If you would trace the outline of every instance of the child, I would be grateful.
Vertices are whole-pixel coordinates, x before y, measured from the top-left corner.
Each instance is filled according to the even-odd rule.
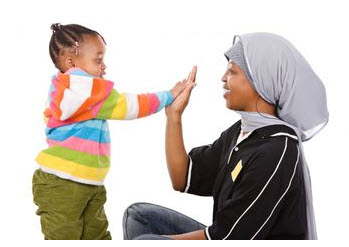
[[[33,191],[34,201],[38,208],[37,213],[41,218],[42,231],[47,239],[111,239],[110,233],[107,229],[108,223],[104,210],[104,204],[106,200],[106,192],[103,182],[110,166],[110,140],[108,126],[106,119],[134,119],[144,117],[157,112],[172,103],[173,99],[187,86],[185,80],[176,84],[171,90],[150,94],[137,94],[120,93],[113,88],[113,82],[103,79],[106,67],[103,61],[106,45],[102,36],[96,31],[74,24],[69,25],[53,24],[51,28],[53,32],[50,42],[49,49],[51,59],[59,71],[52,79],[47,107],[44,114],[47,126],[46,131],[48,148],[40,152],[36,159],[39,165],[39,169],[35,171],[33,178]]]

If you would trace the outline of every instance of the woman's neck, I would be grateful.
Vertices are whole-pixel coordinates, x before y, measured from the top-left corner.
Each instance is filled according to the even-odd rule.
[[[257,112],[271,115],[277,117],[277,113],[276,106],[267,102],[263,98],[259,96],[256,100],[251,103],[244,111],[251,112]]]

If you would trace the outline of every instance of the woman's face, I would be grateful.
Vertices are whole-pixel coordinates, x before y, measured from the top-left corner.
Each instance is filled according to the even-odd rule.
[[[228,109],[240,111],[253,111],[254,108],[253,103],[255,103],[258,97],[258,94],[252,86],[246,76],[243,70],[239,66],[234,63],[229,62],[227,69],[221,80],[224,82],[223,89],[224,87],[224,97],[226,101],[226,106]]]

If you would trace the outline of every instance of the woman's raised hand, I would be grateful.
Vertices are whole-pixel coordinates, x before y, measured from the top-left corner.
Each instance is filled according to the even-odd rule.
[[[197,68],[195,65],[190,73],[189,72],[188,78],[183,80],[183,81],[178,82],[175,86],[171,91],[173,93],[174,97],[175,98],[173,102],[170,106],[166,107],[166,113],[167,117],[173,118],[180,118],[189,101],[190,95],[192,90],[195,85],[196,87],[196,78]]]

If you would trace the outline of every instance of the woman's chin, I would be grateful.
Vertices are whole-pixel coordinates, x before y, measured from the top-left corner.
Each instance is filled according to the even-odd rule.
[[[231,110],[235,110],[233,105],[228,101],[226,101],[226,108],[227,108]]]

